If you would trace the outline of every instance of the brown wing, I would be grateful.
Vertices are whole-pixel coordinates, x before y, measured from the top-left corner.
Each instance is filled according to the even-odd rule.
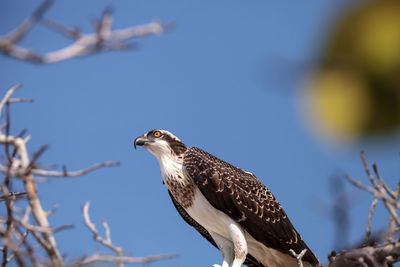
[[[193,227],[205,238],[215,247],[218,248],[215,242],[207,230],[195,221],[185,210],[174,198],[169,190],[168,191],[168,192],[175,207],[178,212],[181,216],[189,225]],[[249,267],[266,267],[258,262],[252,255],[248,254],[244,263],[246,265]]]
[[[198,148],[192,147],[185,152],[184,163],[187,173],[195,182],[202,193],[212,206],[228,215],[235,220],[254,238],[268,247],[275,249],[292,256],[289,250],[293,249],[296,253],[300,253],[303,249],[307,248],[307,252],[302,259],[312,264],[319,264],[318,260],[304,242],[291,223],[286,214],[281,206],[272,194],[253,174],[246,172],[227,163]]]

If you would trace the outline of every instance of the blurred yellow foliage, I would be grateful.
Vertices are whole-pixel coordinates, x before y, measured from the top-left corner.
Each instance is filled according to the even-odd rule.
[[[303,92],[304,106],[312,122],[326,137],[338,140],[352,140],[383,133],[398,130],[400,125],[400,0],[379,0],[363,2],[340,17],[333,32],[329,34],[321,55],[318,66],[310,76]]]
[[[357,53],[356,57],[359,58],[362,63],[373,72],[377,73],[398,67],[400,55],[400,1],[381,1],[385,4],[375,4],[367,8],[360,16],[360,20],[363,22],[353,31],[357,34],[355,37],[355,52]]]
[[[367,118],[371,110],[371,106],[369,96],[366,92],[366,85],[363,80],[352,74],[332,69],[334,70],[325,70],[312,79],[306,88],[305,96],[307,96],[305,108],[309,108],[308,113],[315,124],[319,126],[319,131],[330,138],[334,138],[338,135],[348,138],[358,134],[362,130],[365,123],[365,118]],[[318,87],[318,91],[313,89]]]

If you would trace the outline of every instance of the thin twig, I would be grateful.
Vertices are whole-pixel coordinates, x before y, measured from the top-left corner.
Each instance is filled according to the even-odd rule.
[[[121,253],[122,249],[122,248],[114,246],[111,242],[111,240],[109,236],[109,232],[107,235],[108,238],[104,239],[101,237],[97,230],[95,226],[91,221],[90,219],[89,212],[90,203],[91,202],[87,201],[83,208],[83,213],[84,221],[87,226],[92,233],[95,240],[104,246],[108,248],[113,251],[119,255]],[[106,230],[108,228],[108,224],[107,226]]]
[[[48,145],[42,145],[37,152],[35,152],[29,164],[25,169],[25,175],[29,175],[30,174],[32,169],[34,169],[36,163],[38,159],[42,156],[44,152],[50,148],[50,146]]]
[[[376,193],[375,192],[375,190],[371,187],[365,185],[358,181],[354,179],[350,176],[346,174],[345,173],[345,178],[352,184],[356,187],[357,187],[372,194]]]
[[[389,229],[387,237],[387,241],[390,243],[393,243],[394,241],[396,231],[397,232],[394,218],[391,216],[389,216]],[[400,193],[400,181],[397,186],[393,196],[393,200],[397,202],[399,201]],[[400,241],[400,236],[399,239]]]
[[[0,198],[0,202],[6,200],[7,197],[11,199],[19,199],[26,195],[28,193],[24,192],[20,192],[16,193],[11,192],[7,195],[9,196],[3,195],[1,195]]]
[[[76,40],[80,38],[81,37],[81,33],[79,29],[76,28],[72,29],[65,26],[55,21],[45,18],[44,17],[41,21],[41,23],[50,29],[74,40]]]
[[[17,217],[14,217],[13,220],[18,223],[23,227],[31,231],[31,232],[50,233],[55,233],[66,229],[70,229],[74,227],[73,225],[64,225],[54,228],[40,226],[29,224],[22,219]],[[3,222],[5,221],[0,219],[0,222],[5,223]]]
[[[5,222],[4,222],[6,225],[6,229],[4,233],[2,233],[2,237],[4,245],[2,267],[6,266],[8,262],[8,249],[9,249],[13,250],[14,246],[12,239],[12,230],[14,222],[13,209],[13,205],[14,203],[13,198],[10,197],[9,188],[10,179],[9,170],[11,166],[12,162],[12,158],[8,168],[1,188],[2,190],[5,202],[7,214],[7,218]]]
[[[23,85],[20,84],[18,84],[9,89],[3,98],[0,102],[0,118],[1,116],[2,110],[4,106],[8,101],[13,93],[19,88]]]
[[[371,226],[372,216],[376,205],[378,201],[378,199],[375,195],[374,198],[371,204],[370,211],[369,211],[367,224],[366,231],[366,240],[365,242],[367,245],[370,239],[371,230]]]
[[[58,209],[58,205],[55,205],[52,209],[46,212],[46,215],[49,216],[53,214],[53,212],[54,214],[57,209]]]
[[[30,98],[12,98],[7,101],[9,103],[30,103],[34,102],[34,99]]]
[[[39,176],[50,177],[74,177],[81,176],[98,169],[103,167],[107,167],[118,166],[121,164],[119,162],[107,161],[109,162],[104,162],[95,164],[85,169],[71,172],[65,170],[61,172],[57,171],[51,171],[39,169],[32,169],[31,173]]]
[[[120,247],[114,246],[111,241],[110,230],[108,225],[106,221],[104,219],[103,221],[103,225],[105,229],[106,235],[106,239],[103,239],[100,235],[96,229],[94,224],[91,221],[89,215],[89,211],[90,203],[89,201],[84,205],[83,210],[83,215],[85,223],[93,234],[93,238],[98,242],[103,245],[115,252],[118,255],[119,261],[117,261],[119,267],[123,267],[123,262],[121,259],[123,256],[123,249]]]
[[[378,187],[378,185],[375,180],[375,179],[372,174],[369,168],[368,163],[366,158],[365,153],[364,151],[361,151],[361,156],[365,171],[366,171],[367,176],[369,179],[372,185],[376,188]]]
[[[24,247],[26,248],[27,253],[28,257],[30,260],[33,267],[34,267],[38,266],[36,258],[34,254],[34,250],[32,246],[31,246],[27,240],[26,236],[31,232],[28,230],[23,234],[19,228],[20,227],[16,227],[16,231],[20,237],[20,241],[22,239]],[[27,234],[25,237],[25,233]]]
[[[387,198],[386,196],[379,191],[379,192],[373,188],[363,184],[360,182],[354,179],[350,176],[347,174],[344,175],[344,176],[346,180],[348,180],[352,185],[370,193],[374,195],[375,194],[377,194],[377,196],[380,200],[381,199],[385,198],[389,203],[395,207],[395,208],[400,209],[400,203],[392,199]]]
[[[178,256],[174,254],[167,254],[145,257],[135,258],[131,257],[123,256],[123,249],[112,244],[111,238],[110,229],[106,221],[103,219],[103,225],[105,229],[106,237],[105,239],[101,237],[97,230],[95,226],[91,221],[89,214],[90,201],[87,201],[83,208],[83,213],[84,221],[87,226],[92,233],[94,240],[98,242],[104,246],[108,248],[117,254],[117,256],[103,256],[95,254],[88,258],[83,259],[73,266],[80,266],[90,264],[96,262],[110,262],[118,264],[118,266],[122,267],[124,263],[147,263],[163,259],[168,259],[173,258]]]
[[[82,259],[82,260],[74,264],[73,267],[77,267],[91,264],[99,262],[111,263],[120,264],[120,262],[125,263],[139,264],[139,263],[143,264],[147,264],[156,261],[175,258],[179,255],[173,254],[164,254],[145,257],[135,257],[121,256],[123,257],[108,255],[101,255],[95,254],[90,257]]]
[[[29,231],[26,231],[21,237],[19,242],[16,246],[16,250],[19,250],[20,246],[24,243],[25,240],[28,235]],[[7,259],[8,263],[9,262],[17,255],[14,253],[10,255]]]
[[[378,180],[380,186],[382,186],[389,195],[394,199],[396,196],[395,197],[395,192],[391,191],[389,188],[384,182],[382,178],[383,177],[381,177],[376,164],[374,163],[372,164],[374,172]]]

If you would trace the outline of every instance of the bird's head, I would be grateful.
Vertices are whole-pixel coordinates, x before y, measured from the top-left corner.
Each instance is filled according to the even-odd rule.
[[[186,147],[184,143],[174,135],[168,131],[159,129],[155,129],[148,132],[143,135],[136,138],[134,142],[134,147],[138,146],[142,146],[158,158],[165,156],[178,156],[186,151]]]

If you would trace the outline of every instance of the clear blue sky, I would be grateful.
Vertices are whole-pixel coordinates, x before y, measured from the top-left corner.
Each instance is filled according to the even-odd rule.
[[[280,83],[269,79],[279,58],[295,62],[307,61],[314,57],[322,37],[330,27],[330,23],[343,7],[338,0],[290,2],[222,0],[190,1],[175,0],[119,1],[93,0],[80,1],[57,1],[47,14],[48,18],[89,31],[92,23],[108,5],[114,8],[114,28],[149,22],[155,17],[167,22],[175,22],[177,28],[163,35],[140,40],[140,49],[136,51],[107,53],[86,58],[69,60],[55,65],[37,66],[0,56],[0,91],[2,96],[8,88],[17,83],[25,85],[15,95],[36,99],[33,104],[20,104],[12,106],[12,129],[14,134],[26,127],[32,136],[29,146],[31,154],[44,144],[50,144],[51,148],[41,159],[41,164],[66,164],[69,170],[81,169],[100,161],[115,160],[121,162],[121,166],[97,171],[84,177],[72,179],[53,179],[48,183],[39,185],[39,195],[46,209],[50,209],[58,203],[59,209],[51,218],[52,225],[74,224],[76,228],[56,234],[61,250],[71,259],[90,253],[99,247],[83,224],[80,207],[90,199],[92,220],[101,228],[101,219],[106,218],[111,228],[113,242],[135,256],[143,256],[161,253],[179,253],[180,258],[154,263],[153,266],[210,266],[221,261],[220,253],[183,221],[175,210],[163,185],[156,159],[143,149],[133,150],[134,138],[153,128],[162,128],[173,132],[189,146],[197,146],[233,164],[252,172],[269,187],[284,207],[293,223],[310,247],[324,263],[333,246],[334,230],[326,206],[331,200],[329,189],[329,176],[338,171],[348,172],[354,177],[367,183],[358,152],[364,148],[369,159],[376,161],[389,185],[393,186],[400,179],[399,138],[372,143],[352,144],[344,148],[325,144],[316,138],[303,122],[298,109],[298,91],[301,87],[301,81],[282,75]],[[7,32],[18,25],[41,2],[29,0],[0,1],[0,35]],[[354,199],[350,214],[351,222],[350,240],[353,242],[363,237],[371,196],[346,185],[346,189]],[[42,27],[36,27],[21,44],[40,51],[58,48],[70,42]],[[386,214],[380,205],[373,223],[375,230],[386,226]],[[20,183],[15,183],[16,190],[21,188]]]

